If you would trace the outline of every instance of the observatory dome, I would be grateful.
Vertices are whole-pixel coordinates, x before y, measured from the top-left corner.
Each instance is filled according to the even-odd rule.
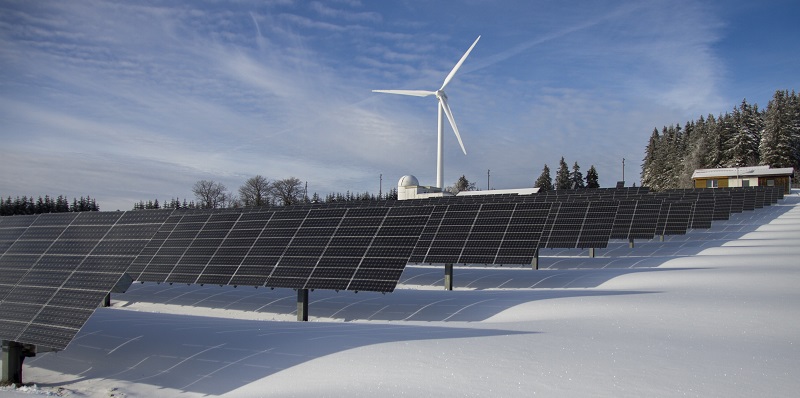
[[[417,178],[415,176],[411,175],[406,175],[402,177],[401,178],[398,183],[398,187],[406,187],[419,186],[419,182]]]

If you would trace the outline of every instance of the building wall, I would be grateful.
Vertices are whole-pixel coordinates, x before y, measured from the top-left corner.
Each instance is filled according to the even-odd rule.
[[[717,180],[717,188],[736,187],[741,187],[743,179],[749,181],[749,186],[781,186],[786,194],[790,194],[791,184],[790,176],[772,176],[770,177],[748,178],[740,179],[724,177],[710,178],[698,178],[694,180],[694,184],[695,188],[707,188],[707,180]],[[772,184],[768,183],[772,180]]]
[[[694,180],[695,182],[694,184],[695,188],[707,188],[708,180],[717,180],[717,188],[727,188],[729,185],[728,178],[724,177],[720,177],[716,178],[699,178]]]
[[[771,186],[769,185],[779,186],[783,188],[785,194],[789,194],[791,189],[791,182],[790,177],[786,176],[777,176],[773,177],[760,177],[758,183],[761,186]],[[770,180],[774,181],[770,184]]]
[[[758,186],[759,184],[758,178],[743,178],[728,178],[728,187],[740,187],[747,186],[749,187]]]

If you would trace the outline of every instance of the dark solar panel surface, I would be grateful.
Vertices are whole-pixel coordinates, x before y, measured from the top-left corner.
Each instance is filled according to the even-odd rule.
[[[606,248],[611,234],[618,205],[616,201],[594,201],[592,202],[557,202],[553,203],[546,223],[542,232],[542,236],[539,246],[541,248]]]
[[[699,198],[694,202],[690,222],[690,227],[694,229],[706,229],[710,228],[713,220],[714,210],[714,199]]]
[[[97,212],[65,213],[8,217],[0,223],[0,234],[5,242],[17,235],[0,257],[0,314],[5,314],[0,321],[0,338],[59,349],[64,349],[105,296],[119,280],[127,267],[144,246],[168,213],[156,211],[141,212]],[[19,226],[27,224],[21,234]]]
[[[389,292],[393,290],[424,227],[433,208],[429,206],[365,207],[317,207],[305,206],[280,210],[243,213],[235,212],[212,214],[173,214],[134,262],[130,270],[136,280],[156,282],[263,286],[303,289],[359,290]]]
[[[661,201],[651,200],[623,200],[619,202],[612,232],[610,237],[613,239],[651,239],[655,234],[661,209]]]
[[[500,201],[493,203],[456,204],[436,206],[408,262],[439,264],[529,264],[535,255],[551,203],[530,203],[506,201]]]
[[[684,235],[688,229],[693,206],[692,202],[674,201],[664,201],[661,206],[658,222],[656,229],[656,235]]]
[[[727,220],[732,212],[732,201],[729,193],[725,191],[720,191],[720,193],[714,196],[712,200],[714,201],[714,210],[712,220],[716,221],[721,220]]]
[[[740,189],[730,189],[731,207],[731,214],[737,213],[741,213],[743,211],[744,197],[744,192]]]

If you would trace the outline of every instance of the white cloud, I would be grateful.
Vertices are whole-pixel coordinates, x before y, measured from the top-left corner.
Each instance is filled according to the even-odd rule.
[[[41,192],[64,183],[46,175],[55,153],[60,162],[78,162],[70,184],[92,188],[118,199],[153,192],[135,200],[187,191],[196,178],[222,178],[232,190],[248,177],[259,173],[272,178],[299,177],[323,195],[331,191],[374,191],[378,173],[388,182],[414,172],[425,183],[433,183],[435,166],[436,100],[381,96],[370,89],[435,89],[478,33],[484,36],[447,90],[469,156],[463,156],[448,127],[445,139],[446,183],[462,175],[479,181],[489,168],[498,187],[529,186],[547,162],[552,168],[562,154],[571,163],[578,160],[584,170],[595,163],[604,185],[613,184],[620,159],[640,157],[651,129],[727,109],[719,93],[726,71],[715,49],[721,24],[714,14],[692,2],[632,2],[611,7],[601,4],[532,6],[523,1],[515,11],[478,2],[465,4],[450,22],[420,14],[441,6],[434,4],[396,4],[252,2],[222,4],[194,2],[156,7],[130,3],[53,3],[40,6],[5,4],[0,8],[0,118],[0,138],[28,136],[5,146],[2,167],[13,173],[24,168],[8,159],[42,162],[41,171],[23,183],[5,180],[0,189],[25,191],[39,184]],[[96,185],[91,162],[129,182]],[[489,22],[506,18],[528,22],[506,27]],[[118,159],[125,167],[107,165]],[[160,175],[152,181],[139,175]]]

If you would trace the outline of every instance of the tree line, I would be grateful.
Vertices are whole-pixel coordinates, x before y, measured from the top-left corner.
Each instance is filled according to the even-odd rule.
[[[323,197],[315,192],[309,197],[306,184],[296,177],[274,180],[270,180],[259,174],[246,180],[235,192],[230,191],[222,182],[211,180],[198,180],[191,189],[196,200],[190,201],[177,199],[161,202],[157,200],[140,201],[133,206],[134,210],[167,208],[168,209],[203,209],[274,206],[286,206],[307,203],[324,203],[366,201],[396,200],[398,196],[397,188],[375,194],[368,192],[357,193],[348,191],[344,193],[330,193]],[[563,189],[599,188],[597,171],[592,165],[584,178],[576,161],[570,173],[562,156],[561,166],[556,175],[556,182],[554,186],[547,164],[535,186],[542,190]],[[476,183],[469,181],[463,174],[454,184],[444,189],[454,194],[462,191],[477,191]]]
[[[562,156],[559,163],[559,168],[556,172],[555,181],[551,176],[550,168],[545,164],[541,173],[534,183],[534,187],[539,188],[540,192],[544,191],[574,189],[595,188],[599,188],[599,177],[594,165],[591,165],[584,178],[583,174],[577,161],[573,164],[571,172],[563,156]]]
[[[197,209],[278,206],[284,206],[308,203],[321,203],[397,199],[397,189],[392,189],[385,193],[373,194],[368,192],[356,193],[348,191],[344,193],[332,193],[322,197],[315,192],[309,197],[306,184],[296,177],[274,180],[259,175],[247,179],[235,192],[230,191],[223,183],[212,180],[199,180],[191,187],[195,200],[191,201],[177,199],[161,202],[157,200],[140,201],[134,205],[134,210],[167,208],[168,209],[178,209],[182,208]]]
[[[655,190],[659,190],[694,187],[691,176],[695,169],[768,165],[774,168],[792,167],[796,169],[800,166],[800,99],[794,91],[777,90],[764,111],[760,110],[757,104],[749,104],[745,99],[729,113],[716,116],[712,114],[685,123],[683,127],[679,124],[663,127],[661,131],[654,129],[646,146],[641,173],[641,184]],[[794,184],[799,181],[796,173]]]
[[[96,200],[90,197],[73,198],[71,204],[67,198],[61,195],[54,199],[47,195],[43,198],[40,196],[35,201],[33,196],[24,196],[13,199],[9,196],[4,200],[0,200],[0,216],[22,215],[26,215],[47,213],[66,212],[99,211]]]

